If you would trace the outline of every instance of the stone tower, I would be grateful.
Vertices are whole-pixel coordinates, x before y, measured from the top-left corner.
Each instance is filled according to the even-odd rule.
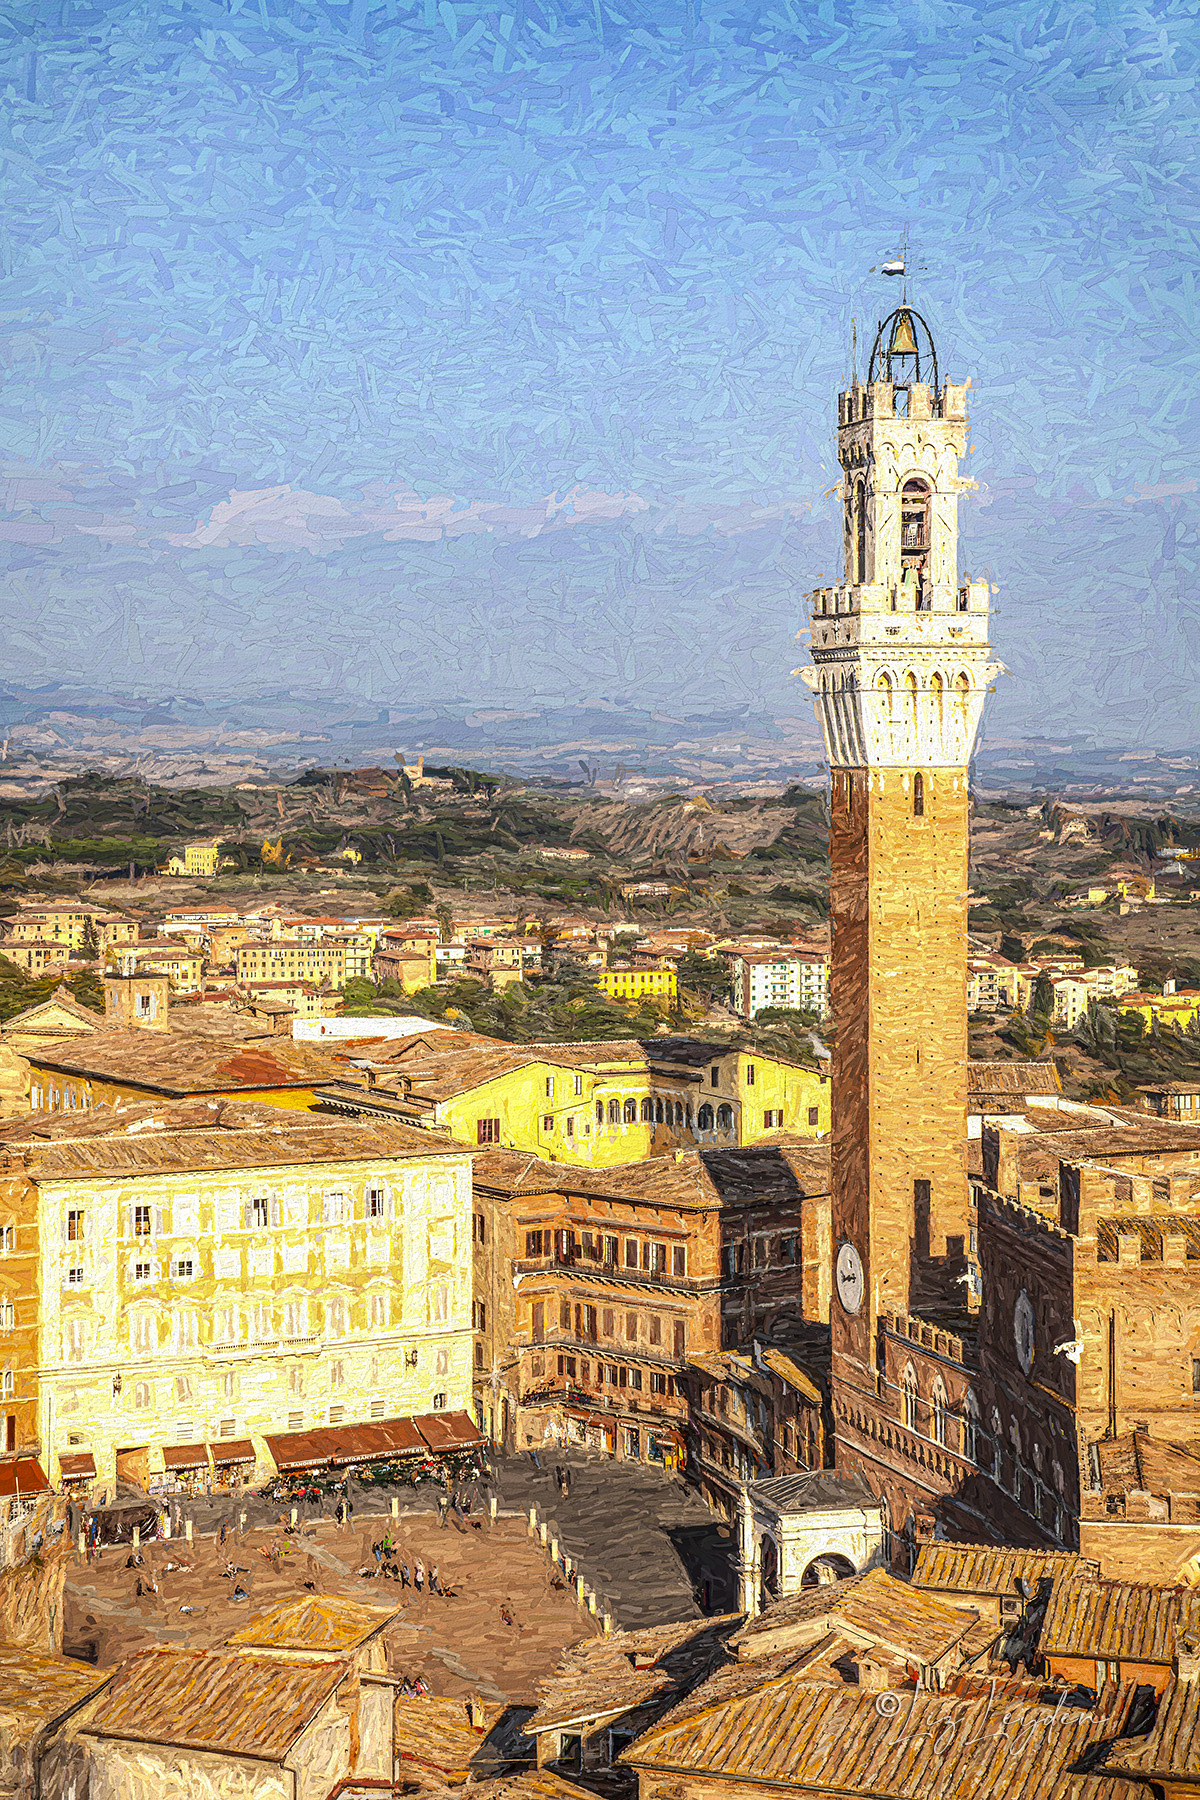
[[[811,685],[831,767],[831,1011],[836,1028],[832,1094],[833,1291],[832,1338],[835,1414],[851,1418],[862,1404],[877,1412],[884,1385],[881,1321],[895,1315],[965,1313],[970,1272],[965,1146],[967,1133],[966,1000],[969,764],[988,681],[998,672],[988,644],[988,583],[957,576],[957,509],[966,436],[966,385],[940,384],[933,340],[919,314],[904,304],[879,327],[866,379],[839,396],[838,440],[844,510],[844,581],[813,594]]]

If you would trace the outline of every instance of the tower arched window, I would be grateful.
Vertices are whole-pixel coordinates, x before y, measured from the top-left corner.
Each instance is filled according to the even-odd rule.
[[[857,486],[856,515],[855,523],[856,531],[856,578],[859,584],[867,581],[867,488],[865,482],[860,481]]]
[[[942,675],[935,671],[930,677],[930,690],[933,700],[933,709],[937,728],[940,733],[944,725],[944,683]]]
[[[625,1100],[623,1107],[623,1122],[628,1124],[637,1122],[638,1109],[636,1099],[630,1098]]]
[[[662,1098],[658,1097],[655,1101],[654,1106],[654,1110],[655,1122],[661,1124],[664,1122],[664,1104]]]
[[[963,1418],[963,1454],[965,1459],[973,1464],[978,1462],[979,1415],[979,1403],[973,1391],[968,1390]]]
[[[931,1434],[935,1442],[944,1447],[947,1440],[947,1394],[939,1377],[935,1382],[932,1394],[931,1415]]]
[[[893,686],[890,676],[885,672],[881,672],[878,676],[876,682],[876,689],[883,697],[885,705],[887,722],[891,724],[893,717]]]
[[[915,1431],[917,1424],[917,1383],[914,1369],[911,1364],[906,1367],[902,1379],[902,1414],[905,1427]]]
[[[654,1107],[653,1102],[650,1097],[644,1097],[641,1102],[641,1117],[643,1122],[653,1123]]]
[[[616,1124],[620,1122],[620,1102],[615,1098],[611,1098],[608,1103],[608,1120],[610,1124]]]
[[[913,788],[913,817],[923,817],[925,808],[925,792],[923,775],[920,771],[914,775]]]
[[[901,494],[901,549],[903,555],[917,555],[927,553],[930,547],[930,488],[922,479],[909,479],[904,482]]]

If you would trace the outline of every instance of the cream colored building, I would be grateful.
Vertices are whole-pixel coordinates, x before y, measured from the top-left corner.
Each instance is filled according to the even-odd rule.
[[[237,981],[241,986],[256,981],[293,979],[341,989],[346,978],[346,951],[343,946],[322,942],[301,943],[293,938],[282,938],[264,942],[246,942],[237,949],[235,959]]]
[[[163,1479],[164,1452],[176,1446],[250,1439],[260,1477],[272,1472],[265,1435],[385,1417],[467,1409],[471,1399],[471,1165],[462,1147],[392,1122],[355,1123],[218,1100],[36,1118],[23,1136],[6,1139],[0,1174],[0,1400],[9,1449],[35,1450],[53,1482],[63,1455],[91,1452],[100,1489],[123,1477],[150,1486]]]

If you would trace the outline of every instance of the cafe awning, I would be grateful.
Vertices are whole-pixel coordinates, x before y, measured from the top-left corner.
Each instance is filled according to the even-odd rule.
[[[426,1455],[431,1449],[439,1454],[482,1444],[483,1440],[466,1413],[459,1413],[363,1422],[266,1437],[267,1448],[280,1472],[383,1461],[406,1455]]]
[[[251,1439],[228,1439],[211,1446],[214,1467],[223,1468],[256,1460],[256,1454]]]
[[[207,1443],[163,1447],[164,1468],[168,1472],[188,1472],[200,1469],[207,1469],[209,1465]]]
[[[477,1426],[465,1411],[454,1411],[420,1416],[413,1421],[430,1450],[438,1455],[481,1447],[485,1441]]]
[[[96,1475],[96,1465],[91,1452],[61,1454],[59,1460],[62,1480],[94,1479]]]
[[[50,1491],[50,1485],[37,1458],[19,1457],[13,1460],[0,1462],[0,1500],[20,1495],[30,1495]]]

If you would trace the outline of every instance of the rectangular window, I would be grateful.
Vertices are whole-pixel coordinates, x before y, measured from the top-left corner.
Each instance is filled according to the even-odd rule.
[[[134,1226],[134,1237],[149,1237],[152,1233],[151,1209],[149,1205],[139,1204],[133,1208]]]
[[[797,1258],[797,1237],[790,1234],[782,1237],[779,1241],[779,1259],[782,1264],[790,1266],[795,1265]]]
[[[152,1266],[150,1262],[135,1262],[134,1269],[134,1282],[149,1282],[152,1277]]]
[[[258,1229],[268,1228],[271,1222],[270,1209],[270,1201],[268,1197],[255,1197],[251,1203],[251,1224]]]
[[[749,1062],[746,1066],[746,1085],[755,1085],[756,1075],[755,1065]]]
[[[638,1243],[636,1239],[625,1239],[625,1268],[637,1270],[639,1264]]]
[[[171,1259],[171,1275],[173,1279],[193,1279],[195,1270],[194,1259],[190,1256],[178,1256]]]
[[[674,1277],[681,1278],[686,1277],[686,1245],[674,1245],[672,1249],[672,1272]]]
[[[661,1342],[661,1320],[658,1315],[651,1315],[649,1321],[649,1341],[652,1346],[658,1346]]]
[[[684,1320],[676,1319],[673,1325],[673,1352],[676,1360],[681,1362],[684,1358],[686,1347],[686,1325]]]
[[[654,1370],[651,1374],[651,1392],[658,1395],[665,1395],[667,1391],[667,1379],[665,1375]]]
[[[71,1266],[67,1272],[67,1282],[69,1286],[81,1286],[84,1282],[84,1269],[80,1266]]]
[[[545,1094],[546,1098],[554,1098],[554,1076],[547,1076],[545,1079]]]
[[[1192,1390],[1194,1395],[1200,1397],[1200,1359],[1192,1359]]]
[[[713,1088],[719,1087],[719,1067],[715,1066],[710,1069],[710,1083]]]
[[[569,1333],[571,1326],[571,1310],[569,1301],[564,1299],[560,1301],[560,1330]]]
[[[477,1122],[477,1141],[478,1145],[499,1144],[500,1140],[500,1120],[496,1118],[479,1118]]]
[[[0,1253],[13,1253],[15,1249],[15,1227],[12,1223],[0,1226]]]
[[[574,1138],[574,1120],[573,1116],[567,1116],[565,1123],[565,1132],[568,1139]]]
[[[542,1122],[542,1128],[545,1133],[552,1133],[554,1126],[554,1122],[553,1115],[543,1115]]]
[[[67,1211],[67,1240],[71,1242],[80,1241],[84,1238],[85,1222],[84,1210],[72,1209]]]
[[[532,1304],[532,1318],[531,1333],[533,1341],[538,1344],[544,1341],[545,1331],[545,1309],[544,1302],[538,1301]]]
[[[597,1338],[597,1309],[590,1305],[585,1305],[583,1309],[583,1335],[591,1341],[595,1342]]]
[[[474,1329],[482,1333],[486,1328],[486,1308],[485,1303],[476,1300],[473,1304],[474,1320]]]
[[[618,1239],[614,1236],[605,1235],[603,1242],[603,1261],[610,1266],[615,1266],[618,1261]]]
[[[642,1387],[642,1374],[640,1370],[636,1369],[629,1370],[629,1385],[630,1389],[641,1392]]]
[[[527,1259],[533,1259],[541,1257],[543,1253],[543,1233],[541,1229],[526,1231],[526,1241],[525,1254]]]
[[[583,1095],[583,1076],[577,1073],[574,1077],[574,1093],[577,1098]]]
[[[379,1186],[369,1186],[365,1191],[365,1216],[369,1219],[382,1218],[385,1213],[385,1194],[383,1188]]]
[[[602,1319],[602,1327],[603,1335],[607,1338],[611,1338],[614,1333],[614,1312],[612,1308],[607,1308],[603,1310]]]
[[[628,1311],[625,1316],[625,1335],[628,1342],[636,1343],[638,1334],[637,1329],[637,1314],[633,1311]]]

